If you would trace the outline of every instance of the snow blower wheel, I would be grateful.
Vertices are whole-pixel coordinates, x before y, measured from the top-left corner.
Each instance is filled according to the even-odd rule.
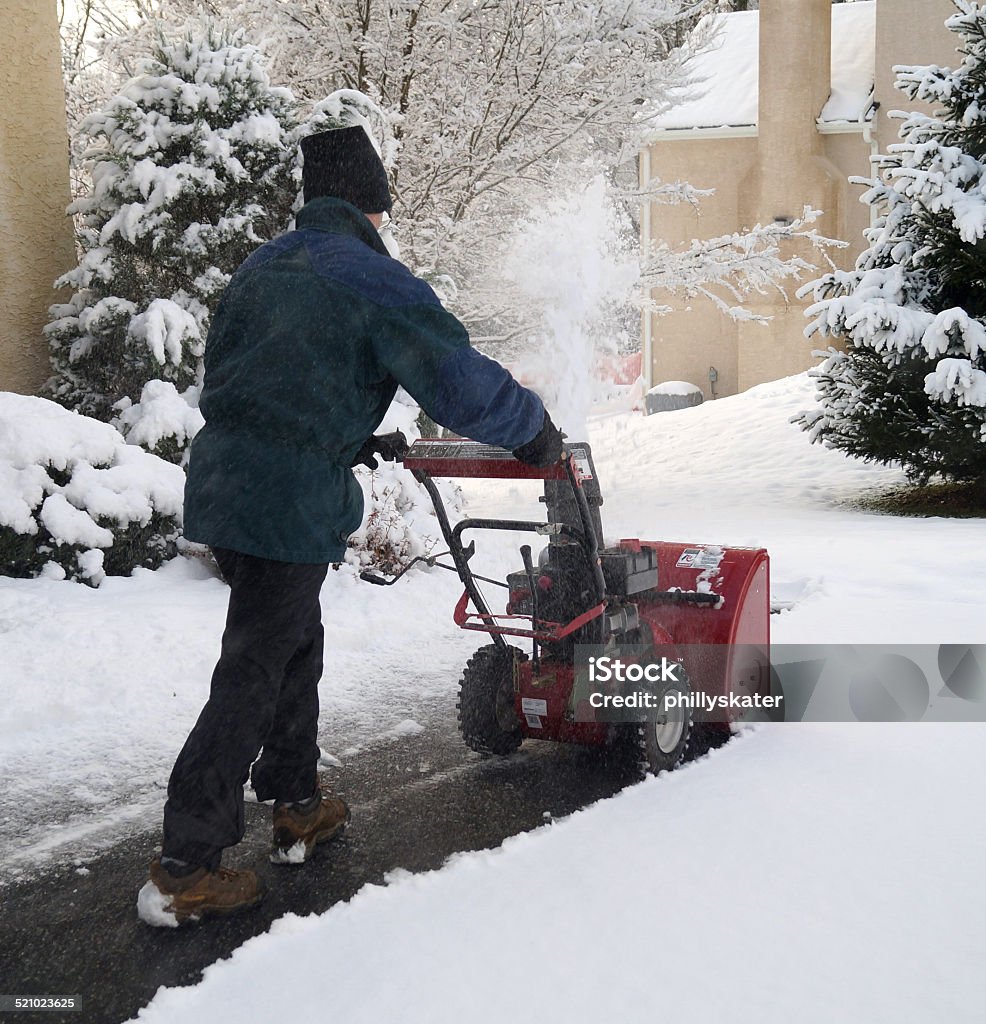
[[[687,699],[690,693],[690,685],[683,671],[680,667],[678,671],[682,681],[669,684],[661,694],[662,709],[654,719],[640,723],[637,727],[637,738],[645,770],[652,774],[673,770],[684,759],[692,726],[690,710],[687,706]],[[665,697],[670,694],[677,695],[680,699],[676,706],[665,709],[663,705]]]
[[[515,662],[527,660],[527,655],[515,646],[492,644],[478,649],[468,661],[461,677],[457,706],[460,731],[467,746],[474,751],[485,754],[504,755],[518,750],[523,738],[514,705],[513,679]]]

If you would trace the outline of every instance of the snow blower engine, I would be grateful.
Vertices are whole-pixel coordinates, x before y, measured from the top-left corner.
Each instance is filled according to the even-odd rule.
[[[452,616],[460,628],[488,633],[493,643],[478,649],[466,666],[459,686],[458,717],[464,741],[475,752],[502,755],[515,751],[525,739],[544,739],[611,748],[642,771],[671,770],[684,758],[725,741],[731,729],[730,694],[769,694],[769,564],[766,550],[631,539],[604,547],[600,508],[603,501],[588,443],[569,443],[560,461],[546,468],[527,466],[504,449],[457,438],[416,440],[402,461],[429,493],[449,551],[415,560],[456,571],[465,587]],[[543,479],[547,521],[465,518],[452,525],[433,478]],[[528,532],[548,540],[536,559],[529,544],[520,547],[521,568],[498,581],[472,571],[475,539],[465,543],[464,534],[482,530]],[[653,699],[646,714],[627,705],[627,665],[665,665],[648,676]],[[503,612],[493,612],[479,586],[482,581],[508,591]],[[392,585],[411,565],[389,581],[367,570],[361,578],[376,584]],[[530,653],[507,641],[507,637],[528,639]],[[612,666],[624,662],[622,678]],[[452,567],[437,561],[450,555]],[[693,712],[700,695],[702,714]],[[706,712],[715,703],[722,712]]]

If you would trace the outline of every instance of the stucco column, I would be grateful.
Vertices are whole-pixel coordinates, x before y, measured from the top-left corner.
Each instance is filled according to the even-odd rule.
[[[845,176],[826,159],[823,139],[817,129],[817,120],[831,92],[832,0],[761,0],[759,36],[758,185],[752,192],[756,197],[757,210],[747,210],[747,221],[769,224],[780,218],[798,218],[806,205],[824,213],[815,225],[823,234],[838,236]],[[804,338],[803,304],[793,298],[797,285],[789,283],[786,295],[773,291],[746,306],[754,313],[769,318],[769,327],[752,321],[737,325],[737,369],[739,389],[800,371],[813,364],[812,347]],[[815,263],[805,243],[784,246],[785,255],[802,254]]]
[[[54,300],[53,281],[75,263],[72,223],[64,211],[70,199],[68,145],[58,26],[55,0],[0,0],[0,231],[0,390],[34,393],[49,376],[48,348],[42,332],[49,306]]]
[[[761,0],[760,15],[758,136],[760,167],[760,219],[768,223],[779,217],[800,215],[806,196],[806,155],[821,156],[823,146],[815,123],[831,91],[831,0]]]

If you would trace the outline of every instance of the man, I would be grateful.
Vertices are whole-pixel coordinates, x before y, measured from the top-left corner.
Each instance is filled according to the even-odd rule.
[[[210,546],[230,589],[227,621],[207,703],[173,766],[165,809],[162,849],[138,898],[138,913],[149,923],[169,926],[254,905],[264,895],[255,873],[221,868],[222,850],[239,842],[244,834],[243,786],[249,776],[259,801],[274,800],[272,862],[280,864],[306,861],[316,844],[340,834],[350,816],[345,802],[322,791],[317,774],[318,684],[322,671],[323,633],[318,595],[329,564],[343,560],[349,536],[362,520],[362,492],[350,469],[382,449],[372,436],[401,384],[434,420],[464,436],[511,449],[523,461],[545,466],[561,456],[562,440],[537,396],[515,382],[503,367],[472,349],[465,328],[443,308],[431,288],[389,255],[377,232],[391,203],[385,169],[363,128],[354,127],[313,135],[302,142],[304,201],[295,230],[259,247],[234,274],[219,304],[207,341],[201,409],[207,422],[192,445],[185,499],[185,535]]]

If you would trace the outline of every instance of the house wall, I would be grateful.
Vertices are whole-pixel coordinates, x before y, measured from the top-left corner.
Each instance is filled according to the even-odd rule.
[[[0,35],[0,390],[33,393],[49,375],[48,350],[42,331],[49,305],[55,300],[52,282],[75,264],[72,224],[64,212],[69,200],[68,142],[55,0],[0,0],[0,17],[4,30]]]
[[[815,163],[826,170],[826,179],[817,179],[811,194],[807,187],[790,193],[791,201],[804,195],[804,201],[827,212],[814,226],[826,237],[849,242],[845,249],[829,248],[823,254],[806,242],[786,247],[785,255],[798,255],[822,272],[828,269],[828,259],[841,269],[851,269],[866,243],[862,233],[870,223],[869,208],[858,202],[864,188],[849,183],[849,176],[864,176],[869,173],[871,148],[861,131],[850,134],[818,135],[820,147]],[[795,292],[818,273],[807,270],[800,280],[785,282],[782,291],[772,291],[760,301],[747,302],[743,305],[757,316],[769,318],[766,322],[746,321],[737,325],[737,382],[740,391],[764,382],[801,372],[817,363],[812,353],[822,343],[804,338],[804,311],[811,298],[798,299]]]
[[[758,208],[759,141],[756,137],[662,142],[651,146],[651,172],[664,180],[685,180],[698,187],[716,190],[697,206],[651,207],[652,236],[675,244],[727,234],[780,215],[799,215],[805,203],[827,206],[828,212],[817,225],[820,234],[852,241],[847,250],[829,250],[829,256],[839,267],[850,268],[865,244],[862,233],[869,223],[869,210],[858,201],[863,188],[849,184],[849,175],[867,175],[871,148],[860,131],[853,134],[820,136],[820,150],[814,160],[817,170],[815,195],[810,195],[802,177],[794,177],[785,193],[774,186],[765,211]],[[803,338],[805,304],[793,295],[802,282],[791,282],[760,300],[743,304],[755,314],[772,318],[768,324],[737,322],[724,315],[714,303],[703,297],[671,299],[672,313],[651,316],[652,382],[683,379],[701,387],[707,399],[713,397],[708,375],[710,366],[717,368],[716,396],[733,394],[758,383],[799,372],[813,364],[812,345]],[[801,242],[788,250],[819,267],[828,266],[811,246]]]
[[[678,247],[695,238],[731,233],[782,217],[798,216],[806,204],[824,212],[815,226],[821,234],[850,243],[846,249],[828,251],[838,267],[849,269],[866,244],[862,232],[869,224],[869,210],[858,201],[863,189],[848,182],[849,176],[869,176],[871,155],[895,139],[899,122],[887,119],[885,112],[908,102],[893,86],[892,64],[954,62],[954,36],[943,27],[944,19],[955,10],[950,0],[877,0],[876,78],[875,97],[882,105],[870,140],[861,129],[844,134],[819,134],[815,121],[828,96],[830,0],[761,0],[761,36],[774,42],[760,53],[760,123],[752,138],[677,138],[671,132],[649,146],[650,173],[664,180],[680,180],[717,191],[695,211],[690,208],[651,206],[651,236]],[[709,366],[717,367],[716,396],[730,395],[759,383],[802,371],[815,363],[812,343],[803,338],[805,301],[795,298],[796,289],[813,275],[809,272],[801,282],[786,282],[784,294],[775,291],[743,305],[757,315],[770,318],[767,323],[731,321],[707,298],[684,299],[653,296],[675,307],[671,313],[651,316],[651,383],[678,378],[698,385],[710,399]],[[792,250],[819,268],[827,267],[825,259],[802,242]]]
[[[913,103],[901,92],[894,87],[895,76],[892,70],[894,65],[914,65],[937,64],[953,67],[958,63],[956,48],[958,37],[944,27],[945,19],[957,12],[953,0],[877,0],[875,98],[880,104],[874,123],[876,138],[882,151],[897,139],[900,121],[887,116],[891,110],[920,110],[929,114],[933,111],[928,104]]]
[[[701,201],[697,208],[685,203],[674,206],[651,206],[652,237],[657,241],[665,240],[676,245],[694,238],[708,238],[734,232],[743,219],[744,183],[754,171],[757,153],[756,138],[733,138],[717,140],[683,140],[651,147],[651,174],[665,181],[686,181],[698,188],[715,188],[715,194]],[[687,380],[704,388],[709,397],[708,367],[715,366],[719,375],[716,392],[727,395],[738,391],[737,325],[708,300],[698,296],[690,300],[655,295],[655,300],[675,306],[671,313],[652,316],[652,381]]]
[[[823,151],[825,156],[839,171],[840,177],[838,198],[839,212],[835,236],[848,242],[850,248],[841,254],[836,251],[830,254],[838,265],[851,269],[857,256],[866,246],[863,231],[871,224],[870,208],[860,201],[866,187],[852,184],[848,180],[850,176],[869,177],[871,172],[871,157],[875,151],[874,145],[860,131],[850,134],[823,135]]]

